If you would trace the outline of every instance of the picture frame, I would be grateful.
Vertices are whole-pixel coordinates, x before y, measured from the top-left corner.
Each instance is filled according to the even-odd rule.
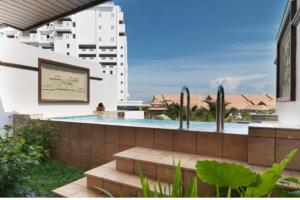
[[[46,103],[83,103],[85,104],[90,102],[90,69],[63,63],[45,59],[39,58],[38,61],[38,100],[39,104]]]

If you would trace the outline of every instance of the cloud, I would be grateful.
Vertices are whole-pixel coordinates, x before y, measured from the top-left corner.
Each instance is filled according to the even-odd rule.
[[[217,79],[212,81],[210,85],[211,88],[215,88],[219,86],[220,85],[222,85],[227,89],[225,90],[231,93],[234,93],[238,87],[243,86],[243,84],[249,82],[249,81],[260,80],[264,79],[266,76],[267,75],[255,74],[251,74],[249,75],[242,76],[236,77],[231,77],[229,76],[221,77]],[[254,87],[256,87],[257,89],[256,83]]]
[[[166,59],[146,60],[130,60],[129,67],[129,91],[133,100],[137,99],[150,100],[155,93],[180,93],[181,86],[187,85],[193,93],[204,95],[213,94],[217,91],[218,84],[224,84],[227,92],[234,93],[273,93],[275,90],[275,76],[276,69],[273,63],[275,57],[272,48],[272,42],[264,42],[255,44],[245,43],[235,43],[222,48],[214,53],[208,53],[187,57],[179,57]]]

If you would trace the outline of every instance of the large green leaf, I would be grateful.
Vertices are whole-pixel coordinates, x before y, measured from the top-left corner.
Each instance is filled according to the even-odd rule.
[[[204,160],[206,161],[198,161],[196,165],[196,169],[198,177],[204,182],[210,184],[220,187],[229,187],[233,188],[246,187],[256,182],[258,177],[258,175],[250,170],[250,169],[244,167],[244,166],[231,163],[222,163],[215,161],[210,161]]]
[[[281,175],[283,171],[290,161],[296,154],[297,153],[297,149],[293,149],[279,164],[274,162],[273,166],[265,171],[260,175],[258,184],[252,187],[248,187],[244,195],[246,197],[260,197],[267,196],[273,189],[276,185],[278,181],[281,177]]]

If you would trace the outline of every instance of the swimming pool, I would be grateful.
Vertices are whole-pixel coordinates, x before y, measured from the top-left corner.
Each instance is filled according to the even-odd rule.
[[[59,121],[67,121],[83,123],[93,123],[100,124],[115,125],[126,126],[143,127],[173,129],[179,129],[179,121],[171,120],[164,120],[142,119],[110,119],[104,118],[98,115],[88,115],[84,116],[76,116],[66,117],[52,118],[52,120]],[[216,122],[197,122],[191,121],[189,130],[196,131],[201,131],[216,132]],[[225,133],[248,134],[248,124],[238,123],[225,123]],[[184,126],[185,128],[185,123]]]

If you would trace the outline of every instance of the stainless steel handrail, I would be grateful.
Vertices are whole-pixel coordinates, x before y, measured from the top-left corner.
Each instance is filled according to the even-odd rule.
[[[224,88],[221,84],[218,88],[217,98],[216,103],[216,120],[217,132],[223,132],[224,130],[224,121],[225,103],[225,95]]]
[[[187,86],[183,86],[182,91],[181,89],[180,102],[180,129],[183,129],[183,110],[184,106],[183,108],[184,95],[186,92],[187,96],[187,105],[186,114],[187,128],[188,130],[190,123],[190,92]]]

